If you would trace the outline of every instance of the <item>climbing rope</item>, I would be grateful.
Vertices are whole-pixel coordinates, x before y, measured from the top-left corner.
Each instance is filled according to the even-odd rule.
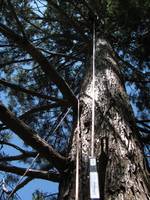
[[[93,43],[92,68],[92,79],[93,77],[92,84],[92,121],[91,140],[91,149],[89,162],[90,166],[90,175],[89,173],[90,181],[90,199],[95,200],[100,198],[99,184],[98,175],[96,163],[96,159],[94,156],[94,147],[95,129],[95,61],[96,43],[96,37],[95,24],[95,20],[93,23]],[[80,145],[79,147],[80,139],[79,137],[80,133],[80,128],[79,119],[80,121],[79,109],[80,105],[79,104],[79,99],[78,101],[78,108],[77,125],[76,144],[76,176],[75,195],[75,200],[79,200],[79,161],[79,151]]]
[[[8,200],[8,194],[10,193],[10,189],[11,189],[13,188],[9,185],[7,185],[5,181],[6,177],[5,175],[0,182],[0,188],[1,186],[0,195],[0,200],[4,199],[2,200]],[[21,200],[21,197],[16,193],[14,198],[17,200]]]
[[[96,46],[96,40],[95,21],[94,19],[93,26],[93,50],[92,67],[92,79],[93,77],[92,86],[92,122],[91,139],[91,156],[89,160],[90,168],[90,175],[89,173],[90,181],[90,199],[100,199],[99,182],[97,169],[96,158],[94,155],[94,151],[95,135],[95,64]]]
[[[77,127],[76,142],[76,176],[75,180],[76,178],[75,189],[75,200],[79,200],[79,151],[80,145],[79,147],[80,140],[79,142],[80,138],[79,139],[80,131],[80,120],[79,122],[80,118],[80,108],[79,99],[78,101],[78,107],[77,122]]]
[[[17,187],[21,182],[26,175],[33,165],[35,161],[36,161],[40,154],[38,153],[35,158],[34,158],[29,166],[24,173],[20,178],[17,183],[15,187],[11,192],[8,197],[8,200],[12,197],[15,192],[15,191]]]
[[[93,22],[93,49],[92,64],[92,79],[93,77],[92,86],[92,124],[91,139],[91,157],[95,156],[94,155],[94,143],[95,127],[95,22]]]

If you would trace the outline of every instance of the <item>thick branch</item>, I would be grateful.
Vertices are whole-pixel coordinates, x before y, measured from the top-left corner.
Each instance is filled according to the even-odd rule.
[[[27,125],[22,121],[16,118],[13,113],[2,105],[0,105],[0,120],[5,124],[21,138],[25,143],[29,145],[40,153],[42,157],[46,158],[49,161],[59,170],[64,170],[66,167],[68,159],[62,156],[57,152],[44,140],[34,131]]]
[[[14,32],[6,26],[0,23],[0,32],[5,36],[15,42],[20,47],[31,55],[34,60],[40,65],[42,69],[49,77],[58,87],[64,96],[66,98],[71,101],[71,102],[73,105],[77,105],[77,100],[75,96],[72,92],[68,85],[59,75],[55,70],[50,64],[49,62],[41,52],[32,44],[24,38]]]
[[[28,176],[32,178],[38,178],[48,180],[55,182],[59,182],[61,178],[61,175],[59,174],[53,173],[55,172],[50,172],[42,170],[39,170],[31,169],[27,172],[26,176]],[[1,164],[0,165],[0,170],[6,172],[13,173],[18,175],[22,175],[21,176],[25,173],[26,169],[24,168],[22,168],[14,166],[9,166]]]

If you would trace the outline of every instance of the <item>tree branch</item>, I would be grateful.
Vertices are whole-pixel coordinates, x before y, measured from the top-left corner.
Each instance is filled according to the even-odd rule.
[[[21,48],[30,54],[35,61],[39,64],[44,72],[48,75],[52,82],[54,82],[58,87],[66,99],[67,98],[72,104],[73,105],[77,106],[77,100],[75,96],[68,85],[60,76],[56,71],[50,64],[49,62],[43,54],[32,44],[27,40],[14,32],[6,26],[0,23],[0,32],[5,36],[10,39],[17,44]]]
[[[28,177],[18,185],[16,187],[13,191],[12,195],[13,197],[13,193],[14,194],[19,190],[22,188],[31,181],[34,179],[30,177]],[[10,191],[10,193],[11,193],[11,192]]]
[[[136,119],[137,124],[138,123],[142,123],[140,122],[147,123],[145,122],[150,123],[150,119]]]
[[[19,60],[14,60],[9,62],[3,63],[0,64],[0,68],[4,67],[4,66],[18,63],[27,62],[33,61],[33,59],[23,59]]]
[[[144,122],[138,122],[136,123],[140,124],[147,129],[149,129],[150,131],[150,125],[149,125]]]
[[[67,20],[68,21],[64,21],[66,22],[74,28],[79,32],[81,36],[84,40],[88,38],[87,37],[85,34],[84,28],[82,24],[74,18],[72,17],[74,16],[70,16],[65,12],[64,11],[62,8],[52,1],[51,0],[47,0],[47,1],[49,4],[51,6],[57,10],[58,10],[62,17],[63,18]]]
[[[68,106],[68,102],[63,101],[60,103],[61,102],[57,103],[49,104],[47,105],[37,106],[26,112],[18,118],[21,119],[23,119],[27,117],[29,117],[27,116],[36,112],[44,111],[45,110],[49,110],[49,109],[58,107],[63,106],[65,107]]]
[[[142,128],[138,126],[137,126],[139,130],[140,131],[145,133],[150,134],[150,130],[146,129],[147,128]]]
[[[14,144],[4,141],[1,141],[0,139],[0,144],[2,145],[6,145],[10,146],[23,153],[27,152],[26,151]]]
[[[45,158],[54,165],[57,169],[61,171],[65,169],[66,169],[68,163],[68,159],[62,156],[57,152],[44,140],[33,130],[27,125],[22,121],[16,118],[14,114],[12,112],[2,105],[0,105],[0,120],[5,124],[21,138],[25,143],[29,145],[40,153],[41,156]]]
[[[0,162],[5,161],[12,161],[24,159],[31,157],[34,157],[38,154],[35,152],[26,152],[24,153],[19,155],[13,156],[8,156],[0,157]]]
[[[80,61],[79,60],[79,58],[78,57],[74,55],[70,55],[69,53],[69,55],[57,52],[49,51],[46,50],[42,48],[39,48],[40,50],[51,55],[55,55],[60,57],[64,57],[76,60]]]
[[[66,107],[68,106],[68,102],[60,99],[61,100],[57,99],[55,99],[59,102],[58,103],[54,103],[40,106],[37,106],[31,109],[20,116],[19,117],[20,120],[25,119],[30,115],[37,112],[44,111],[48,110],[52,108],[62,107]],[[1,130],[8,129],[6,128],[8,127],[2,126]],[[1,79],[0,81],[1,83]]]
[[[23,37],[26,37],[23,26],[19,19],[18,18],[17,13],[16,15],[15,8],[14,9],[13,5],[10,0],[7,0],[9,9],[11,10],[9,11],[13,14],[12,15],[14,18],[17,24],[18,30],[22,33]]]
[[[139,83],[150,83],[150,80],[146,80],[142,79],[144,80],[141,79],[141,80],[134,78],[125,78],[125,81]]]
[[[59,182],[61,179],[61,175],[53,172],[50,172],[42,170],[31,169],[27,172],[26,176],[28,176],[32,178],[37,178],[41,179],[48,180],[55,182]],[[6,172],[13,173],[21,176],[25,173],[26,169],[27,168],[24,168],[13,166],[4,165],[0,163],[0,170]]]
[[[11,87],[10,88],[20,92],[26,93],[26,94],[34,96],[41,98],[42,98],[53,101],[60,102],[64,102],[64,100],[62,99],[57,99],[57,98],[45,95],[42,94],[28,89],[26,89],[18,85],[11,83],[10,83],[3,79],[4,80],[0,79],[0,84],[1,84],[7,87]]]

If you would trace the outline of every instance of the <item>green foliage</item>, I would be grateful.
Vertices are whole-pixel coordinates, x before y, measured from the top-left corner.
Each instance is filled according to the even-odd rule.
[[[0,22],[31,43],[41,52],[57,72],[67,83],[75,94],[78,95],[87,65],[91,59],[93,18],[97,15],[98,17],[96,25],[97,36],[108,39],[119,58],[120,65],[131,101],[136,107],[136,116],[140,119],[147,119],[150,108],[149,100],[150,96],[150,72],[149,68],[150,60],[150,21],[149,17],[150,9],[150,5],[149,0],[90,0],[86,1],[80,0],[42,0],[31,0],[27,1],[17,0],[13,0],[11,5],[6,1],[2,1],[0,13]],[[63,95],[57,87],[42,70],[40,65],[26,52],[13,41],[0,33],[0,80],[4,79],[8,82],[16,84],[29,90],[35,91],[41,94],[63,99]],[[58,130],[55,134],[53,131],[63,116],[66,111],[66,107],[57,107],[47,111],[32,112],[27,117],[23,119],[26,123],[39,132],[40,136],[44,137],[49,134],[49,143],[62,154],[66,154],[73,122],[73,111],[71,110]],[[53,103],[53,101],[24,93],[10,87],[0,84],[0,100],[10,108],[18,117],[35,107]],[[9,130],[5,130],[4,124],[0,124],[0,139],[6,141],[11,141],[13,133]],[[35,200],[39,199],[43,200],[44,197],[42,192],[36,191],[32,198]],[[38,160],[35,165],[35,168],[40,168],[43,162]],[[25,150],[28,146],[22,145]],[[26,158],[22,163],[27,162]]]

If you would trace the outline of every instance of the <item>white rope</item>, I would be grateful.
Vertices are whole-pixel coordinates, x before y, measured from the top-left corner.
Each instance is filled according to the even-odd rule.
[[[71,107],[69,108],[68,109],[65,114],[60,121],[56,127],[53,131],[54,134],[56,131],[60,126],[64,119],[71,109]],[[46,137],[44,138],[47,142],[50,136],[46,136]]]
[[[10,196],[11,198],[13,194],[14,194],[17,187],[21,182],[31,168],[34,163],[40,155],[40,153],[38,153],[35,158],[34,158],[29,166],[24,173],[20,178],[16,185],[10,194],[9,193],[8,200],[10,199]],[[60,121],[56,127],[53,132],[55,132],[59,127],[63,121],[64,119],[71,109],[71,107],[69,108],[68,109],[65,114]],[[44,137],[48,139],[46,141],[50,138],[46,136],[47,137]]]
[[[95,64],[96,46],[96,40],[95,21],[93,23],[93,51],[92,68],[93,72],[92,73],[93,77],[92,92],[92,123],[91,140],[91,156],[89,162],[90,160],[90,199],[93,200],[100,200],[99,180],[98,175],[97,169],[96,158],[94,155],[94,149],[95,131]]]
[[[39,153],[38,153],[35,158],[34,158],[29,166],[21,177],[17,183],[15,187],[11,192],[8,197],[9,200],[11,198],[9,197],[13,197],[11,196],[15,193],[14,192],[19,184],[20,184],[23,179],[30,169],[36,160],[39,156]]]
[[[91,157],[95,156],[94,155],[94,144],[95,128],[95,22],[93,22],[93,51],[92,66],[92,71],[93,69],[92,74],[93,78],[92,85],[92,124],[91,139]]]
[[[95,90],[94,92],[95,88],[95,21],[93,24],[93,50],[92,67],[92,75],[93,79],[92,84],[92,123],[91,140],[91,157],[94,157],[94,144],[95,128],[94,129],[95,121]],[[79,145],[79,141],[80,127],[79,121],[80,119],[79,109],[80,105],[79,104],[79,99],[78,101],[78,109],[77,122],[77,126],[76,143],[76,175],[75,180],[76,178],[75,183],[75,200],[79,200],[79,147],[80,149]]]
[[[79,99],[78,101],[78,107],[77,122],[77,127],[76,142],[76,175],[75,190],[75,200],[78,200],[79,198],[79,147],[80,149],[79,144],[79,139],[80,129],[80,125],[79,118],[80,120],[80,115],[79,110],[80,112],[79,108],[80,110]]]

